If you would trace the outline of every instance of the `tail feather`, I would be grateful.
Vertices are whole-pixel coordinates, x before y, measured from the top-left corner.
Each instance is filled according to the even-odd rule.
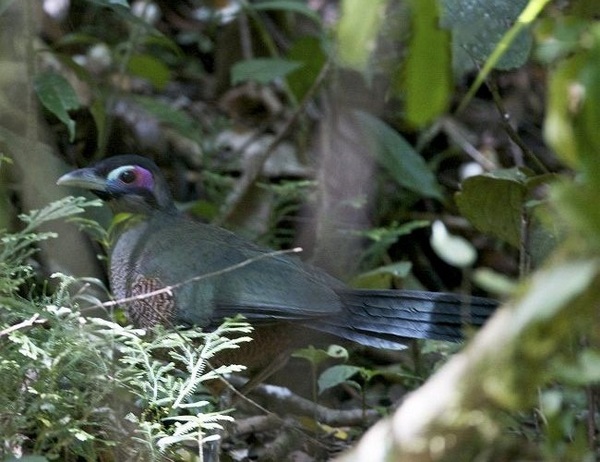
[[[462,339],[465,326],[481,326],[491,315],[498,305],[497,301],[479,297],[473,297],[454,294],[413,291],[387,290],[376,291],[370,290],[351,290],[340,294],[346,309],[344,314],[311,322],[311,327],[371,346],[392,349],[405,348],[406,338],[457,341]]]

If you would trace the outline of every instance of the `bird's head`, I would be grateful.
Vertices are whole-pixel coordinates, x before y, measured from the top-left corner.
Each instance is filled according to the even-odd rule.
[[[175,207],[165,179],[161,172],[154,162],[144,157],[133,155],[122,155],[105,159],[90,167],[76,170],[66,174],[58,179],[57,185],[72,186],[89,190],[108,203],[115,212],[143,213],[147,214],[157,210],[166,211],[173,211]]]

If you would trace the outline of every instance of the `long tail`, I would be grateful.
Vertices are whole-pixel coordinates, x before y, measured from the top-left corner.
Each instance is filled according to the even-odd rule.
[[[467,326],[481,326],[491,316],[498,305],[497,301],[485,298],[434,292],[399,290],[350,290],[340,294],[345,304],[346,313],[311,323],[310,327],[370,346],[389,349],[399,349],[406,348],[406,339],[428,339],[452,341],[462,340],[464,331]]]

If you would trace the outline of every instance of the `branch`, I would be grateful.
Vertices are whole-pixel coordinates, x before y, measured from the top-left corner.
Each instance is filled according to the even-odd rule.
[[[287,414],[303,415],[313,417],[319,422],[331,426],[354,426],[358,425],[371,424],[381,417],[380,413],[372,409],[353,409],[345,410],[331,409],[295,394],[285,387],[261,384],[252,389],[251,394],[262,398],[269,401],[269,409],[272,411],[278,408]],[[227,380],[236,386],[244,385],[245,381],[239,377],[235,376],[231,376]]]
[[[492,95],[494,103],[500,115],[502,126],[509,137],[536,166],[542,173],[549,173],[549,171],[546,167],[531,149],[525,144],[523,140],[510,123],[510,114],[506,110],[502,99],[499,93],[498,87],[495,80],[486,80],[486,84]]]
[[[40,315],[37,313],[30,318],[21,322],[11,326],[1,331],[0,332],[0,337],[2,337],[10,334],[13,332],[26,327],[29,327],[35,324],[42,324],[48,321],[45,319],[39,319]]]

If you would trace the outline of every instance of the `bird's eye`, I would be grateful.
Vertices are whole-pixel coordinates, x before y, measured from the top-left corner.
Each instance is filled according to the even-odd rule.
[[[106,177],[107,185],[111,188],[115,188],[118,190],[124,189],[129,193],[133,188],[138,189],[145,189],[149,191],[153,190],[154,184],[152,173],[148,170],[136,165],[125,165],[114,169],[109,172]]]
[[[137,177],[135,172],[132,170],[124,170],[126,171],[121,172],[118,177],[120,181],[126,184],[130,184],[134,182],[135,182]]]

